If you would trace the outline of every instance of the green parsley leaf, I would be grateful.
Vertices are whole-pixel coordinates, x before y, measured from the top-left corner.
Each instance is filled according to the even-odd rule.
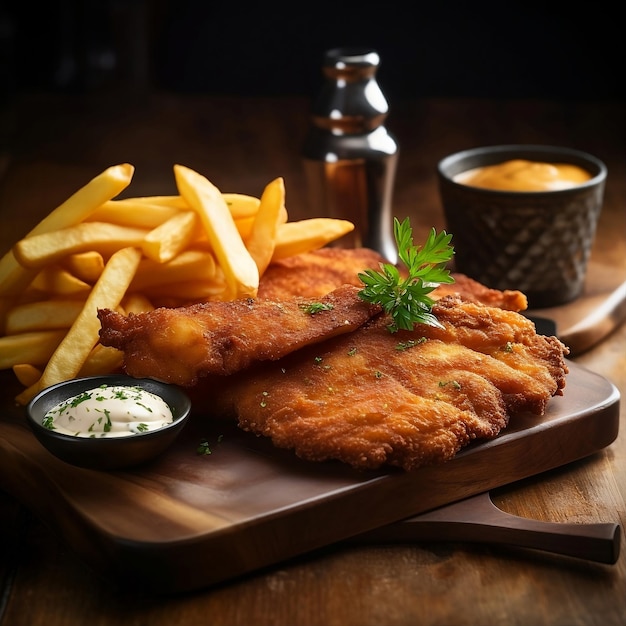
[[[431,311],[435,301],[428,295],[441,284],[455,282],[446,266],[453,256],[454,250],[450,243],[452,236],[443,231],[439,234],[432,228],[423,246],[414,246],[412,231],[408,217],[402,223],[394,217],[394,232],[400,261],[405,265],[408,271],[408,276],[403,278],[398,268],[390,263],[380,263],[380,272],[370,269],[358,275],[364,287],[359,293],[359,297],[365,301],[382,306],[384,312],[391,316],[392,321],[388,328],[393,333],[399,329],[412,330],[416,323],[422,323],[433,326],[442,327]]]

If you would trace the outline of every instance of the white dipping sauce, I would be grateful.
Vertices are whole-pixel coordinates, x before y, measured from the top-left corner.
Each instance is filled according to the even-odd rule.
[[[103,385],[83,392],[60,403],[46,413],[42,422],[44,426],[57,432],[79,437],[93,438],[130,436],[161,428],[174,421],[170,407],[162,398],[137,386],[113,386]]]

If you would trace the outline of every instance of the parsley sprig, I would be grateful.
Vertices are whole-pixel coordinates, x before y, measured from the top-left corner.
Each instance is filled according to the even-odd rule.
[[[402,222],[394,218],[394,231],[399,258],[408,270],[408,276],[404,279],[396,265],[380,263],[380,272],[370,269],[358,274],[365,287],[359,293],[360,298],[368,302],[381,305],[384,311],[391,315],[392,321],[388,328],[393,333],[399,329],[412,330],[415,323],[422,323],[433,326],[442,327],[432,311],[434,300],[428,295],[441,284],[455,282],[446,265],[452,258],[454,250],[450,243],[452,236],[443,231],[439,235],[433,227],[430,232],[425,243],[421,246],[414,246],[412,229],[408,217]]]

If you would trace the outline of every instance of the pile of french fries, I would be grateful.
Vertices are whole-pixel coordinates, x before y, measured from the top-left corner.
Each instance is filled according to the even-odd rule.
[[[174,176],[179,195],[114,199],[129,186],[135,169],[128,163],[109,167],[57,207],[0,259],[0,369],[12,369],[24,389],[15,399],[20,404],[27,404],[39,391],[51,385],[77,377],[110,373],[121,367],[122,353],[99,343],[98,308],[111,308],[126,314],[148,311],[158,306],[180,306],[200,301],[231,300],[256,296],[261,276],[273,261],[320,248],[350,232],[355,226],[349,221],[322,217],[290,222],[285,205],[285,189],[282,177],[267,184],[260,198],[236,193],[223,193],[203,175],[182,165],[174,165]]]

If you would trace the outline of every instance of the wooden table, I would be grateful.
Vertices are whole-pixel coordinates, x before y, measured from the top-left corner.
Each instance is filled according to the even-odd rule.
[[[613,566],[521,549],[458,543],[426,543],[402,545],[334,546],[209,589],[175,596],[150,597],[100,578],[48,526],[8,494],[0,493],[0,626],[165,624],[382,625],[421,624],[480,625],[624,625],[626,621],[626,551]],[[317,214],[308,199],[299,151],[307,126],[308,102],[299,98],[241,99],[155,94],[140,100],[97,94],[79,97],[45,96],[19,97],[2,115],[2,133],[8,144],[0,163],[4,170],[0,186],[0,253],[75,190],[109,165],[129,161],[136,166],[132,195],[174,193],[173,163],[181,163],[204,172],[221,190],[259,195],[267,181],[284,176],[291,219]],[[605,201],[592,258],[596,274],[586,293],[594,294],[626,278],[626,164],[623,102],[584,102],[428,100],[394,103],[388,125],[402,146],[393,209],[398,218],[409,215],[419,234],[432,226],[444,228],[434,169],[439,158],[459,149],[494,143],[535,143],[563,145],[589,151],[605,161],[609,170]],[[622,433],[612,445],[598,453],[568,465],[496,490],[491,495],[498,506],[511,513],[537,520],[584,523],[615,522],[626,528],[626,439]],[[572,360],[610,380],[622,394],[626,393],[626,325],[622,325],[602,342]],[[626,409],[621,408],[621,427],[626,426]]]

